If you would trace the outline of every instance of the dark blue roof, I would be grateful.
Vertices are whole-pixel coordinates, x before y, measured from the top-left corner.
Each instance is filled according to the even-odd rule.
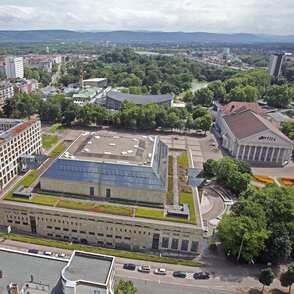
[[[111,99],[116,100],[122,102],[126,100],[130,102],[134,103],[138,105],[145,105],[149,103],[161,103],[168,102],[173,100],[173,96],[171,94],[155,95],[139,95],[122,93],[117,91],[111,91],[107,93],[107,97]]]
[[[165,181],[154,171],[152,167],[144,166],[139,166],[129,165],[98,162],[92,162],[76,160],[63,159],[59,159],[52,164],[52,165],[40,178],[47,178],[59,180],[64,180],[82,182],[101,184],[113,186],[148,189],[152,190],[165,191]]]

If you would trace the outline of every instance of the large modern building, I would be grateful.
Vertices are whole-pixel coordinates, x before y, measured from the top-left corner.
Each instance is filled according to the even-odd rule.
[[[286,56],[285,53],[276,53],[272,55],[271,54],[270,61],[268,69],[268,72],[271,76],[276,77],[276,78],[280,76],[282,67],[283,64]]]
[[[0,225],[10,227],[13,232],[32,234],[48,238],[94,245],[104,247],[146,252],[160,252],[164,254],[181,255],[194,255],[201,252],[203,245],[203,228],[200,210],[199,197],[197,188],[191,186],[190,200],[179,204],[171,208],[165,203],[167,198],[168,166],[168,146],[161,142],[159,137],[100,130],[93,132],[84,132],[59,156],[39,178],[39,183],[25,201],[13,201],[15,196],[0,201]],[[189,157],[189,166],[193,164],[191,153]],[[38,202],[35,197],[47,200]]]
[[[85,294],[114,294],[114,257],[89,253],[78,251],[74,251],[70,259],[60,258],[28,253],[0,248],[0,294]]]
[[[33,116],[28,119],[24,120],[12,119],[0,119],[0,188],[2,189],[18,174],[19,168],[19,160],[22,155],[28,155],[40,153],[41,149],[41,124],[39,119],[37,116]]]
[[[172,107],[173,100],[173,96],[171,94],[159,95],[139,95],[122,93],[118,91],[109,91],[106,96],[106,101],[105,103],[107,108],[111,109],[120,110],[124,101],[128,101],[140,106],[145,105],[150,103],[154,103],[163,106]]]
[[[293,148],[293,144],[292,141],[270,123],[270,122],[260,115],[251,110],[243,110],[226,115],[220,116],[217,122],[222,141],[222,147],[226,149],[230,154],[238,159],[246,161],[256,165],[278,166],[282,166],[290,162]]]
[[[7,78],[10,79],[24,78],[24,70],[23,57],[15,57],[9,56],[11,57],[6,57],[5,62],[5,70]]]
[[[166,145],[160,141],[158,137],[123,135],[119,136],[107,132],[103,133],[99,132],[99,134],[94,133],[82,134],[66,151],[42,176],[40,180],[40,186],[43,191],[57,192],[67,194],[82,195],[87,198],[95,198],[99,199],[130,201],[163,205],[167,188],[166,178],[167,176],[167,165],[168,149]]]
[[[12,84],[8,82],[4,81],[2,82],[0,82],[0,109],[2,109],[4,105],[6,100],[11,98],[13,97],[15,92],[14,93],[14,88]]]

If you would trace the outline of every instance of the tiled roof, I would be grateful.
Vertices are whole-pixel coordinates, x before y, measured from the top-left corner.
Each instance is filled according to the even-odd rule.
[[[270,130],[277,135],[288,141],[292,143],[292,141],[280,131],[276,128],[268,121],[266,119],[250,110],[246,110],[239,112],[230,114],[223,117],[228,126],[234,135],[239,139],[247,138],[248,137],[266,130]]]
[[[252,102],[246,102],[232,101],[229,103],[221,107],[221,112],[224,114],[228,114],[236,112],[238,112],[246,110],[251,110],[258,114],[264,114],[266,111],[257,104],[258,103]]]

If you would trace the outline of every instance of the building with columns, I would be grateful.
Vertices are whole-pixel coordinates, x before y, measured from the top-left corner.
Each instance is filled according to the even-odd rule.
[[[227,150],[234,157],[240,160],[243,160],[255,165],[270,166],[283,166],[290,162],[293,148],[293,142],[279,130],[273,126],[270,122],[260,115],[249,109],[242,111],[232,113],[228,115],[219,116],[217,122],[217,126],[219,129],[222,142],[222,147]]]

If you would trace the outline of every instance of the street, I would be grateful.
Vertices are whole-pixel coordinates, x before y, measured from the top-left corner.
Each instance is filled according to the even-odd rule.
[[[132,280],[137,288],[140,294],[155,293],[178,293],[185,294],[196,293],[211,294],[248,293],[250,288],[259,288],[260,284],[254,276],[260,270],[257,268],[249,267],[245,265],[239,265],[228,263],[224,263],[223,259],[216,257],[204,260],[206,265],[200,268],[177,265],[165,264],[120,258],[116,258],[116,265],[115,269],[116,280],[122,279],[127,280]],[[2,239],[0,242],[0,247],[26,252],[30,249],[38,249],[41,255],[43,251],[49,251],[55,253],[65,253],[68,259],[73,251],[37,245]],[[147,274],[136,271],[130,271],[123,269],[123,263],[133,263],[137,265],[150,265],[151,269],[151,273]],[[193,277],[193,272],[206,271],[210,273],[211,278],[208,280],[195,280]],[[187,272],[187,278],[176,278],[172,276],[173,271],[183,271]],[[153,273],[154,269],[159,268],[165,268],[167,272],[167,276],[158,276]],[[279,287],[279,281],[275,280],[274,286]]]

